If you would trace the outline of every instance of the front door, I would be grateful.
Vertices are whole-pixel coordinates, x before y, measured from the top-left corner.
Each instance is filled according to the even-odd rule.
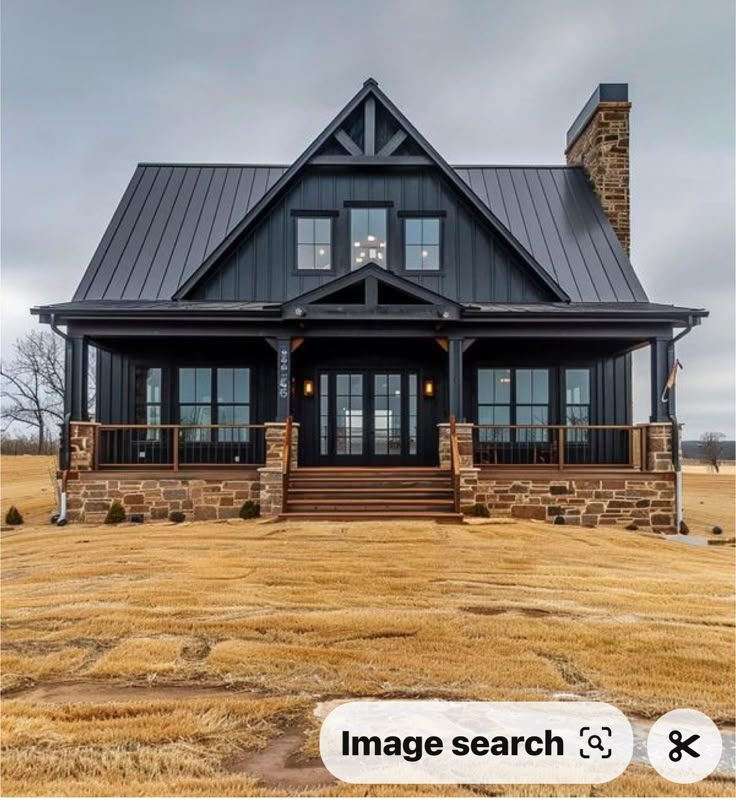
[[[319,422],[319,465],[407,465],[420,463],[418,439],[419,389],[419,376],[417,372],[401,370],[373,371],[321,371],[318,376]]]

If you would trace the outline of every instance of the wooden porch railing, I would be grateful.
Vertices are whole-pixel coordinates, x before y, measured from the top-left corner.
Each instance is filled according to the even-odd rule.
[[[291,465],[292,431],[293,420],[291,415],[286,417],[284,433],[284,445],[282,455],[282,512],[286,512],[289,485],[289,481]]]
[[[166,468],[176,471],[190,466],[205,467],[215,467],[239,465],[261,465],[265,463],[265,426],[260,424],[175,424],[149,425],[115,424],[96,424],[94,467],[101,469],[118,468]]]
[[[475,465],[534,466],[547,466],[559,469],[572,468],[603,467],[642,470],[646,469],[646,427],[629,425],[495,425],[473,424],[472,428],[473,438],[473,457]]]
[[[453,414],[450,418],[450,441],[451,469],[453,481],[454,508],[455,512],[460,513],[460,486],[461,482],[460,469],[460,458],[457,435],[456,418]]]

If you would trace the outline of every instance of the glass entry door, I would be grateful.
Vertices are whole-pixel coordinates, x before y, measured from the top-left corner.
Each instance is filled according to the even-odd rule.
[[[338,372],[319,373],[319,443],[320,463],[363,465],[416,464],[418,449],[418,376],[416,372],[398,371],[383,372],[373,371]]]

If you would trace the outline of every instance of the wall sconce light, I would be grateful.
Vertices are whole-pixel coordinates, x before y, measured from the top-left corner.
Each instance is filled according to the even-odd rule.
[[[423,393],[424,397],[429,398],[433,398],[435,394],[435,385],[433,379],[425,379],[423,385]]]
[[[310,379],[305,379],[303,383],[303,394],[305,398],[312,398],[314,395],[314,381]]]

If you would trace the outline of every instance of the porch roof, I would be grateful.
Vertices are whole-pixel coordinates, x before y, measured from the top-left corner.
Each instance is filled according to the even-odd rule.
[[[228,320],[242,322],[249,319],[282,322],[284,305],[279,302],[217,302],[190,300],[77,300],[69,302],[34,307],[31,312],[39,316],[42,323],[68,324],[77,321],[107,319],[136,321],[173,320],[192,322],[211,320]],[[680,327],[696,324],[709,315],[706,310],[647,302],[565,303],[548,302],[516,304],[502,303],[472,304],[459,304],[460,320],[472,320],[474,324],[501,322],[538,322],[553,323],[582,322],[595,323],[628,322],[663,324]],[[334,305],[335,313],[328,318],[335,319],[342,313],[353,322],[406,318],[406,311],[399,310],[402,306],[378,306],[362,313],[360,305]],[[325,313],[323,304],[311,319],[316,320]],[[305,309],[309,320],[309,305],[305,304]]]

